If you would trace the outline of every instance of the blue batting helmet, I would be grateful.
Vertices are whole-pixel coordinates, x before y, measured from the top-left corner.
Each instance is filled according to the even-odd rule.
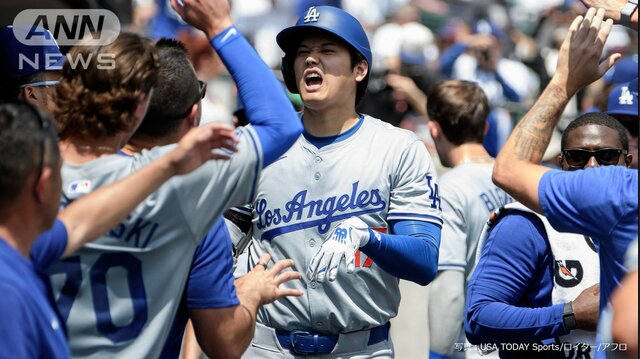
[[[361,83],[357,87],[356,104],[365,92],[371,70],[372,60],[372,54],[367,36],[362,26],[356,18],[339,8],[328,6],[315,6],[308,9],[306,13],[297,20],[296,24],[281,31],[276,38],[278,44],[285,54],[282,60],[282,71],[285,83],[291,93],[299,93],[293,70],[293,62],[297,48],[302,39],[310,33],[315,33],[319,31],[327,33],[337,37],[345,42],[354,50],[363,57],[370,69]]]

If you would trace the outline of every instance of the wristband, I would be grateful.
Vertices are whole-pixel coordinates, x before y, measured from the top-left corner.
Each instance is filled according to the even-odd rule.
[[[631,27],[631,17],[632,15],[636,10],[638,6],[638,0],[627,0],[627,2],[620,12],[621,16],[620,19],[620,23],[625,26],[627,27]]]
[[[570,332],[571,331],[575,329],[576,329],[576,321],[572,306],[572,302],[569,302],[564,304],[563,311],[563,323],[566,330]]]

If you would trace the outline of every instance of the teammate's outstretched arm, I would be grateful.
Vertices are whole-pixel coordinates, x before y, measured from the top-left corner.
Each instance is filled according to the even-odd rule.
[[[229,12],[228,0],[183,0],[182,5],[176,0],[172,0],[172,7],[186,22],[205,32],[211,43],[232,76],[238,88],[238,94],[245,108],[245,112],[250,123],[257,134],[262,150],[262,164],[263,168],[277,159],[293,144],[302,132],[302,125],[287,96],[282,85],[275,77],[272,72],[249,43],[232,24]]]
[[[538,196],[538,189],[541,177],[549,169],[539,165],[550,140],[552,132],[569,100],[582,88],[601,77],[620,57],[618,53],[610,55],[601,65],[600,60],[604,44],[611,30],[613,22],[611,19],[604,21],[605,10],[590,8],[584,17],[579,15],[571,25],[560,50],[556,71],[549,84],[534,105],[514,129],[496,159],[493,174],[493,181],[516,199],[538,213],[542,213]]]
[[[237,139],[233,132],[233,127],[221,124],[211,124],[192,129],[180,140],[175,149],[154,161],[128,177],[92,192],[74,201],[60,213],[58,217],[65,225],[68,236],[68,242],[63,256],[68,256],[86,243],[97,238],[121,222],[136,206],[173,176],[186,174],[196,169],[209,160],[214,159],[229,159],[227,155],[212,153],[212,149],[223,148],[232,151],[236,150],[235,145]]]
[[[278,288],[284,283],[301,278],[301,273],[294,271],[283,271],[294,266],[294,261],[290,259],[278,261],[269,268],[267,266],[271,257],[266,253],[261,256],[259,263],[249,272],[235,281],[236,290],[240,305],[224,308],[189,309],[189,314],[193,324],[198,342],[204,351],[209,357],[224,358],[239,358],[249,345],[254,335],[257,311],[262,305],[271,303],[285,296],[302,296],[303,292],[297,289],[285,288]]]

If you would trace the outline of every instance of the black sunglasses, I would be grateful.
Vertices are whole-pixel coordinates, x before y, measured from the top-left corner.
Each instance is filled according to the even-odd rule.
[[[44,165],[44,160],[46,148],[47,134],[50,130],[51,122],[41,114],[37,109],[32,106],[28,106],[28,107],[37,119],[39,126],[40,131],[42,135],[42,138],[40,142],[40,154],[38,163],[37,168],[37,173],[35,181],[36,185],[38,183],[41,177]]]
[[[621,154],[626,154],[627,151],[617,148],[604,148],[593,151],[582,149],[568,149],[561,151],[567,164],[572,167],[584,167],[589,161],[593,156],[600,165],[615,165],[619,163],[619,158]]]
[[[205,96],[207,87],[207,83],[201,80],[198,80],[199,88],[199,100],[203,99]]]
[[[207,87],[207,83],[201,80],[198,80],[198,98],[194,100],[193,104],[188,108],[184,113],[178,116],[175,116],[175,120],[176,119],[181,119],[189,115],[191,111],[193,105],[194,104],[198,103],[199,101],[205,97]],[[173,119],[174,117],[174,116],[167,117]]]
[[[44,152],[46,151],[46,147],[47,135],[49,131],[49,127],[51,127],[51,122],[39,113],[34,109],[34,112],[36,112],[40,125],[40,131],[42,134],[42,141],[40,141],[40,161],[38,161],[38,174],[36,177],[36,185],[40,181],[40,177],[42,177],[42,170],[44,166]]]

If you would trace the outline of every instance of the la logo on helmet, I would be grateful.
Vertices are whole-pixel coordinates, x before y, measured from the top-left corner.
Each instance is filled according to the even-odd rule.
[[[304,19],[304,23],[313,22],[317,22],[319,18],[320,14],[316,8],[317,7],[310,7],[308,10],[306,15]]]

